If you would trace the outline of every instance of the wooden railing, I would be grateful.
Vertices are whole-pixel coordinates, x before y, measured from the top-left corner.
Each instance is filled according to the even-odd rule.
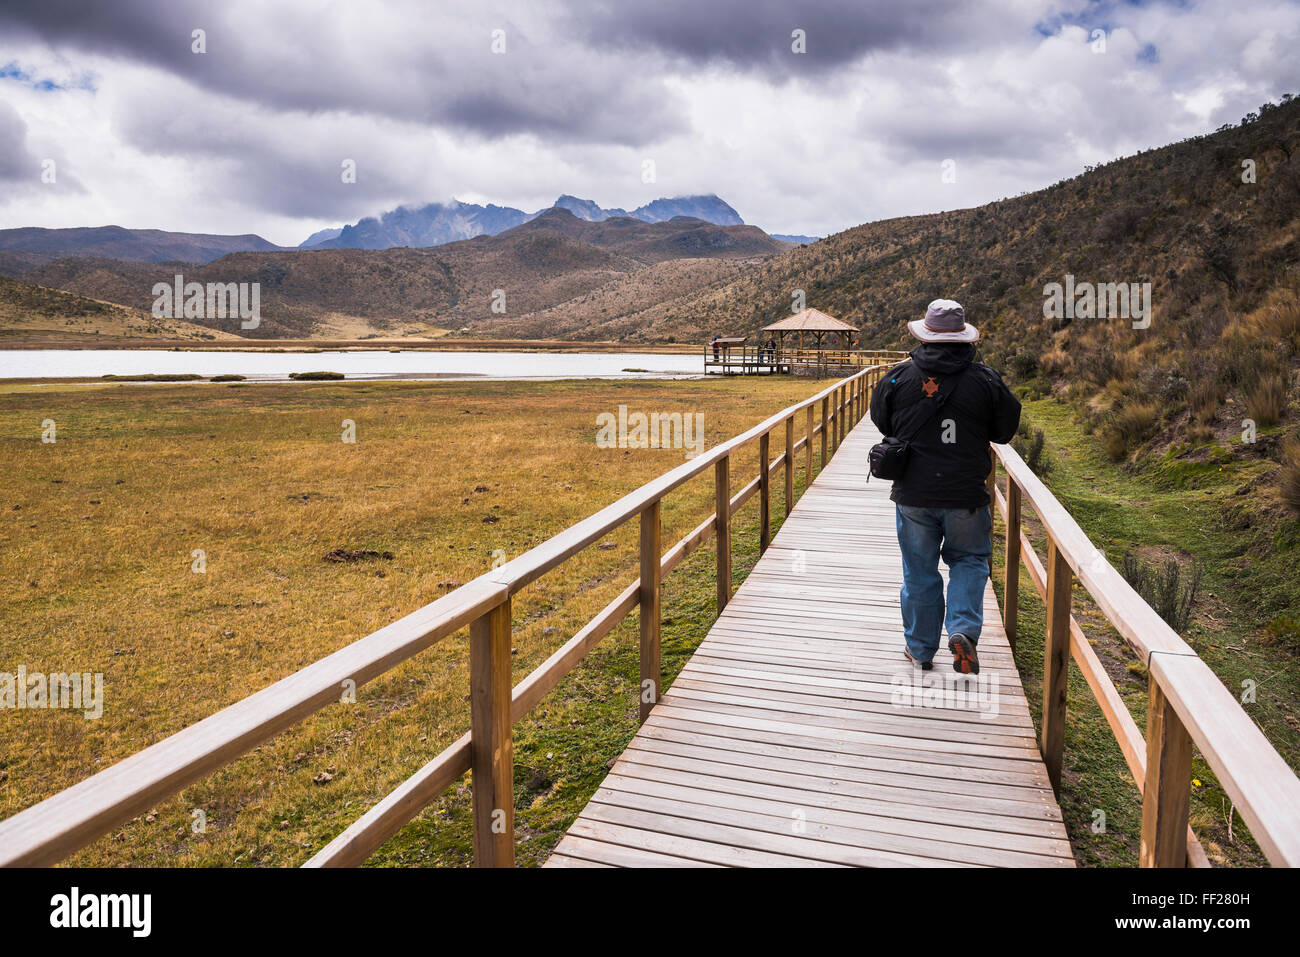
[[[908,353],[903,351],[885,350],[830,349],[822,350],[802,348],[787,348],[776,352],[778,361],[785,364],[804,367],[845,368],[895,364],[908,358]]]
[[[1210,866],[1207,858],[1188,825],[1193,744],[1200,750],[1271,864],[1290,866],[1300,865],[1300,781],[1218,677],[1107,561],[1051,493],[1010,446],[994,446],[988,488],[1006,525],[1003,623],[1014,650],[1018,620],[1019,569],[1022,562],[1046,609],[1042,711],[1040,747],[1053,788],[1059,791],[1062,769],[1068,662],[1072,656],[1107,720],[1143,797],[1139,863],[1143,866]],[[1148,670],[1149,696],[1146,741],[1071,612],[1072,584],[1077,579]],[[1021,524],[1022,502],[1032,505],[1047,539],[1047,563],[1040,560]],[[996,462],[1001,461],[1006,477],[1006,493],[996,486]]]
[[[909,353],[895,350],[878,350],[777,348],[769,352],[760,345],[720,346],[715,357],[712,345],[705,344],[704,355],[706,368],[769,369],[776,371],[790,370],[794,368],[823,370],[840,373],[847,369],[862,369],[879,365],[893,365],[906,359]]]
[[[660,693],[660,593],[662,579],[713,534],[717,543],[717,605],[720,612],[730,597],[731,518],[754,494],[760,495],[760,548],[768,547],[772,476],[782,474],[786,515],[793,506],[795,454],[804,450],[806,480],[812,480],[814,438],[819,436],[822,467],[868,408],[869,390],[884,369],[869,367],[774,415],[744,433],[706,451],[523,554],[378,631],[0,823],[0,866],[51,865],[319,710],[459,630],[469,626],[471,729],[306,862],[309,867],[358,865],[468,770],[472,772],[474,857],[479,866],[513,865],[512,727],[634,608],[639,608],[641,668],[640,715],[644,721]],[[639,577],[517,686],[511,688],[511,599],[523,588],[635,517],[640,525]],[[660,502],[666,495],[712,467],[714,474],[716,511],[670,549],[661,554]],[[759,474],[732,495],[731,456],[753,441],[760,446]],[[781,431],[785,451],[770,460],[770,434]]]

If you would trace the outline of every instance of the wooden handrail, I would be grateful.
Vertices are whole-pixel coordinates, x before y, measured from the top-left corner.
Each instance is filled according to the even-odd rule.
[[[716,528],[716,513],[662,557],[650,522],[643,521],[641,570],[634,598],[621,595],[525,682],[512,693],[509,687],[509,606],[518,591],[635,516],[657,515],[661,498],[757,438],[762,440],[801,410],[813,408],[853,382],[874,382],[883,367],[870,367],[832,385],[644,485],[532,549],[407,616],[0,823],[0,866],[36,866],[53,864],[173,794],[438,641],[469,626],[471,637],[471,712],[475,727],[374,808],[371,831],[408,820],[468,767],[474,772],[476,862],[489,865],[509,865],[513,854],[512,802],[508,795],[512,741],[511,724],[559,680],[646,595],[641,580],[663,574]],[[810,434],[760,469],[760,475],[729,500],[728,517],[809,442]],[[657,699],[657,627],[647,620],[642,633],[643,675],[654,679],[652,701]],[[340,860],[369,844],[367,834],[349,829],[339,836],[353,849],[336,855]]]
[[[1073,615],[1069,620],[1071,654],[1100,707],[1113,733],[1140,792],[1145,787],[1146,749],[1145,740],[1092,646]],[[1019,527],[1017,511],[1010,508],[1007,500],[995,486],[996,504],[1006,524],[1008,539],[1008,556],[1013,552],[1010,535],[1016,535],[1014,553],[1017,558],[1006,567],[1017,567],[1022,555],[1026,571],[1041,600],[1047,602],[1046,572],[1027,535]],[[1003,616],[1005,628],[1010,639],[1018,605],[1018,575],[1007,575],[1005,579]],[[1188,865],[1196,867],[1210,867],[1209,860],[1189,826],[1187,833]],[[1014,481],[1008,486],[1012,492],[1018,495]]]
[[[1007,475],[1008,493],[1005,499],[995,487],[994,501],[1018,541],[1014,549],[1008,540],[1004,619],[1015,623],[1019,564],[1023,563],[1047,608],[1042,749],[1054,785],[1058,784],[1065,715],[1065,664],[1072,653],[1104,713],[1138,783],[1143,799],[1142,839],[1138,862],[1144,866],[1180,866],[1185,863],[1209,864],[1188,826],[1191,746],[1195,744],[1224,787],[1269,861],[1278,866],[1300,865],[1300,781],[1238,702],[1201,658],[1142,598],[1093,545],[1075,521],[1010,446],[996,445],[993,452]],[[1070,613],[1070,583],[1077,578],[1106,617],[1147,665],[1150,696],[1146,744]],[[1034,507],[1048,540],[1048,560],[1045,569],[1019,525],[1019,502],[1022,498]]]

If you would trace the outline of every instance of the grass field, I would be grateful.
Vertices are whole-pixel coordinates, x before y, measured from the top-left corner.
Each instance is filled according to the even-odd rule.
[[[0,426],[4,463],[0,660],[11,671],[103,673],[104,716],[41,709],[5,710],[0,760],[0,816],[9,816],[394,620],[554,534],[685,459],[682,450],[597,448],[596,417],[626,404],[631,411],[702,413],[708,446],[734,435],[819,387],[806,379],[765,378],[681,382],[214,384],[27,388],[4,395]],[[333,706],[72,857],[74,864],[298,864],[468,728],[466,640],[452,637],[359,691],[356,706]],[[541,861],[636,729],[636,622],[634,614],[516,729],[521,863]],[[514,602],[514,680],[527,674],[636,576],[636,522],[631,522],[603,548],[593,547],[525,590]],[[467,778],[378,854],[374,863],[464,864],[470,861]],[[664,665],[670,678],[704,633],[713,613],[712,558],[705,548],[668,579],[665,590]],[[673,543],[712,511],[712,470],[664,501],[664,545]],[[754,500],[738,518],[736,576],[752,561]],[[757,472],[757,445],[732,466],[736,489]],[[324,557],[338,549],[379,554],[336,563]],[[355,443],[344,443],[345,419],[355,423]],[[55,442],[40,441],[52,419]],[[194,833],[199,810],[207,827]]]

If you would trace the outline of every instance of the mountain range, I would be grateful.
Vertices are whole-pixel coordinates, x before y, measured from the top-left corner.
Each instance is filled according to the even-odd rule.
[[[152,286],[182,272],[187,282],[259,283],[262,324],[246,334],[259,338],[326,336],[340,338],[385,334],[408,335],[465,327],[503,314],[492,309],[497,290],[503,291],[506,315],[522,315],[581,299],[617,280],[631,281],[644,291],[628,300],[644,304],[671,289],[681,290],[737,276],[742,268],[792,248],[751,225],[717,225],[685,215],[654,223],[617,215],[594,221],[580,218],[566,208],[552,206],[509,230],[427,248],[393,247],[375,250],[325,247],[233,253],[209,263],[134,262],[95,257],[67,257],[36,263],[0,262],[0,273],[27,282],[145,311],[153,304]],[[193,320],[223,332],[235,331],[227,320]]]
[[[376,217],[366,217],[355,224],[318,230],[296,247],[281,247],[255,234],[219,235],[125,228],[117,225],[54,229],[27,227],[0,230],[0,274],[14,275],[57,259],[75,257],[152,263],[173,262],[206,264],[234,252],[264,252],[296,249],[384,249],[396,247],[426,248],[484,235],[495,235],[530,221],[547,210],[529,213],[510,207],[453,202],[399,207]],[[559,197],[551,208],[567,209],[580,219],[595,222],[624,217],[647,223],[664,222],[678,216],[690,216],[718,226],[745,225],[736,210],[715,195],[704,195],[657,199],[632,211],[602,208],[592,201],[566,194]],[[799,244],[814,241],[810,236],[788,236],[781,239]]]
[[[333,248],[382,249],[402,246],[425,248],[483,235],[495,235],[530,221],[547,210],[527,213],[517,208],[466,203],[453,200],[449,203],[432,203],[416,207],[402,206],[376,217],[366,217],[355,224],[313,234],[298,248],[317,249]],[[715,195],[705,195],[657,199],[630,212],[620,208],[606,209],[591,201],[566,194],[560,196],[549,209],[566,209],[582,220],[600,222],[613,218],[629,218],[647,223],[663,222],[678,216],[688,216],[721,226],[745,224],[735,209]]]

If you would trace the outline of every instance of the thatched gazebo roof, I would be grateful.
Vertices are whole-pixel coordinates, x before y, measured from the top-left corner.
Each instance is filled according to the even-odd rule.
[[[810,307],[788,318],[764,327],[762,332],[818,332],[823,333],[846,332],[857,332],[856,328],[841,320]]]

